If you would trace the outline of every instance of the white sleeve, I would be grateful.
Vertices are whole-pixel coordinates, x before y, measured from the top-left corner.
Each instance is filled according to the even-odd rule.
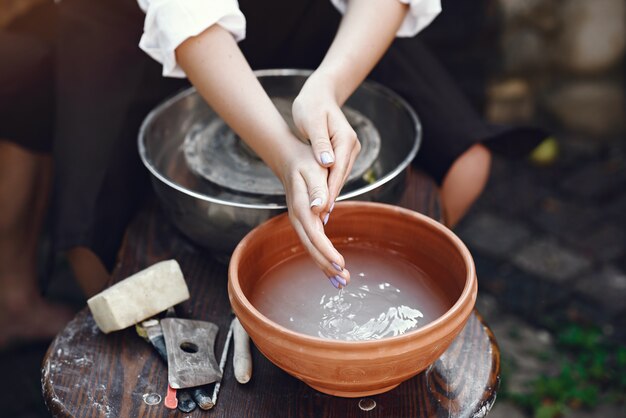
[[[397,37],[411,37],[415,35],[431,23],[434,19],[441,11],[441,0],[397,0],[410,6],[409,11],[396,34]],[[343,15],[347,8],[347,2],[350,0],[330,0],[334,5]]]
[[[137,0],[141,8],[146,14],[143,33],[138,47],[163,65],[163,76],[183,78],[187,76],[176,61],[175,50],[180,44],[190,37],[198,35],[214,24],[218,24],[231,33],[238,42],[245,38],[246,26],[246,20],[239,8],[238,0]]]

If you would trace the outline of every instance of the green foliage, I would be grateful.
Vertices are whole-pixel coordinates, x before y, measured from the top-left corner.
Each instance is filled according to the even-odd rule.
[[[569,325],[556,335],[556,346],[559,352],[558,360],[560,367],[556,375],[542,375],[530,383],[528,393],[511,393],[503,386],[504,397],[508,398],[537,418],[550,418],[563,417],[570,408],[591,408],[602,402],[626,402],[626,348],[606,341],[600,331],[595,328],[584,328],[577,325]],[[513,372],[503,368],[503,380],[507,378],[504,372],[508,374]],[[548,357],[539,355],[537,356],[547,362]]]
[[[544,404],[546,405],[541,405],[536,409],[534,414],[534,418],[551,418],[565,415],[567,408],[560,404]]]

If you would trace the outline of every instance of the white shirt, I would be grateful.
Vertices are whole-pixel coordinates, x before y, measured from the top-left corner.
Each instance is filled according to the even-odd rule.
[[[144,25],[144,31],[139,44],[140,48],[157,61],[163,65],[163,76],[183,78],[187,76],[176,61],[175,49],[188,38],[199,34],[212,25],[218,24],[231,33],[238,42],[244,39],[246,34],[246,20],[239,8],[238,0],[212,0],[208,6],[208,0],[137,0],[141,8],[146,14]],[[410,9],[396,35],[400,37],[412,37],[428,25],[441,11],[440,0],[398,0],[405,4],[410,4]],[[334,6],[343,14],[347,7],[347,0],[331,0]]]

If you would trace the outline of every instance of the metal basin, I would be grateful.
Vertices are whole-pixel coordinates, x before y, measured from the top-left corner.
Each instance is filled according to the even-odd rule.
[[[218,258],[227,259],[241,239],[252,229],[266,220],[287,210],[283,193],[250,193],[242,186],[225,187],[223,183],[209,181],[202,170],[189,169],[189,137],[195,132],[201,131],[219,118],[192,87],[159,104],[145,119],[139,133],[138,145],[141,158],[150,173],[155,192],[166,213],[179,230],[195,242],[211,251]],[[344,106],[346,113],[364,116],[370,123],[368,129],[375,129],[381,145],[369,154],[365,169],[357,163],[353,171],[338,200],[358,200],[396,203],[402,193],[409,164],[417,152],[421,138],[421,129],[417,116],[404,100],[385,87],[369,81],[362,84]],[[311,71],[283,69],[257,71],[256,75],[271,99],[294,100]]]

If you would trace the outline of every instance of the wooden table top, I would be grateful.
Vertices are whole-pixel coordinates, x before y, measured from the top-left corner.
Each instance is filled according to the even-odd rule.
[[[144,400],[154,393],[164,399],[167,386],[167,368],[150,345],[137,336],[133,327],[106,335],[99,331],[88,309],[84,308],[52,342],[44,359],[42,370],[42,383],[45,402],[54,417],[203,417],[364,417],[481,417],[487,414],[495,400],[499,380],[500,364],[499,351],[493,335],[476,311],[450,347],[430,368],[389,392],[369,397],[377,403],[373,410],[365,411],[358,406],[361,400],[333,397],[314,390],[270,363],[252,344],[253,378],[246,386],[236,382],[232,369],[232,346],[229,353],[216,406],[210,412],[197,409],[190,413],[167,409],[162,401],[151,406]],[[220,357],[232,316],[227,293],[227,266],[214,260],[210,255],[187,240],[168,221],[155,204],[138,216],[129,228],[113,278],[114,283],[158,261],[174,258],[179,262],[191,293],[190,300],[176,307],[179,316],[212,322],[220,326],[214,351]],[[408,178],[406,192],[399,204],[438,219],[441,212],[436,188],[431,179],[412,171]]]

